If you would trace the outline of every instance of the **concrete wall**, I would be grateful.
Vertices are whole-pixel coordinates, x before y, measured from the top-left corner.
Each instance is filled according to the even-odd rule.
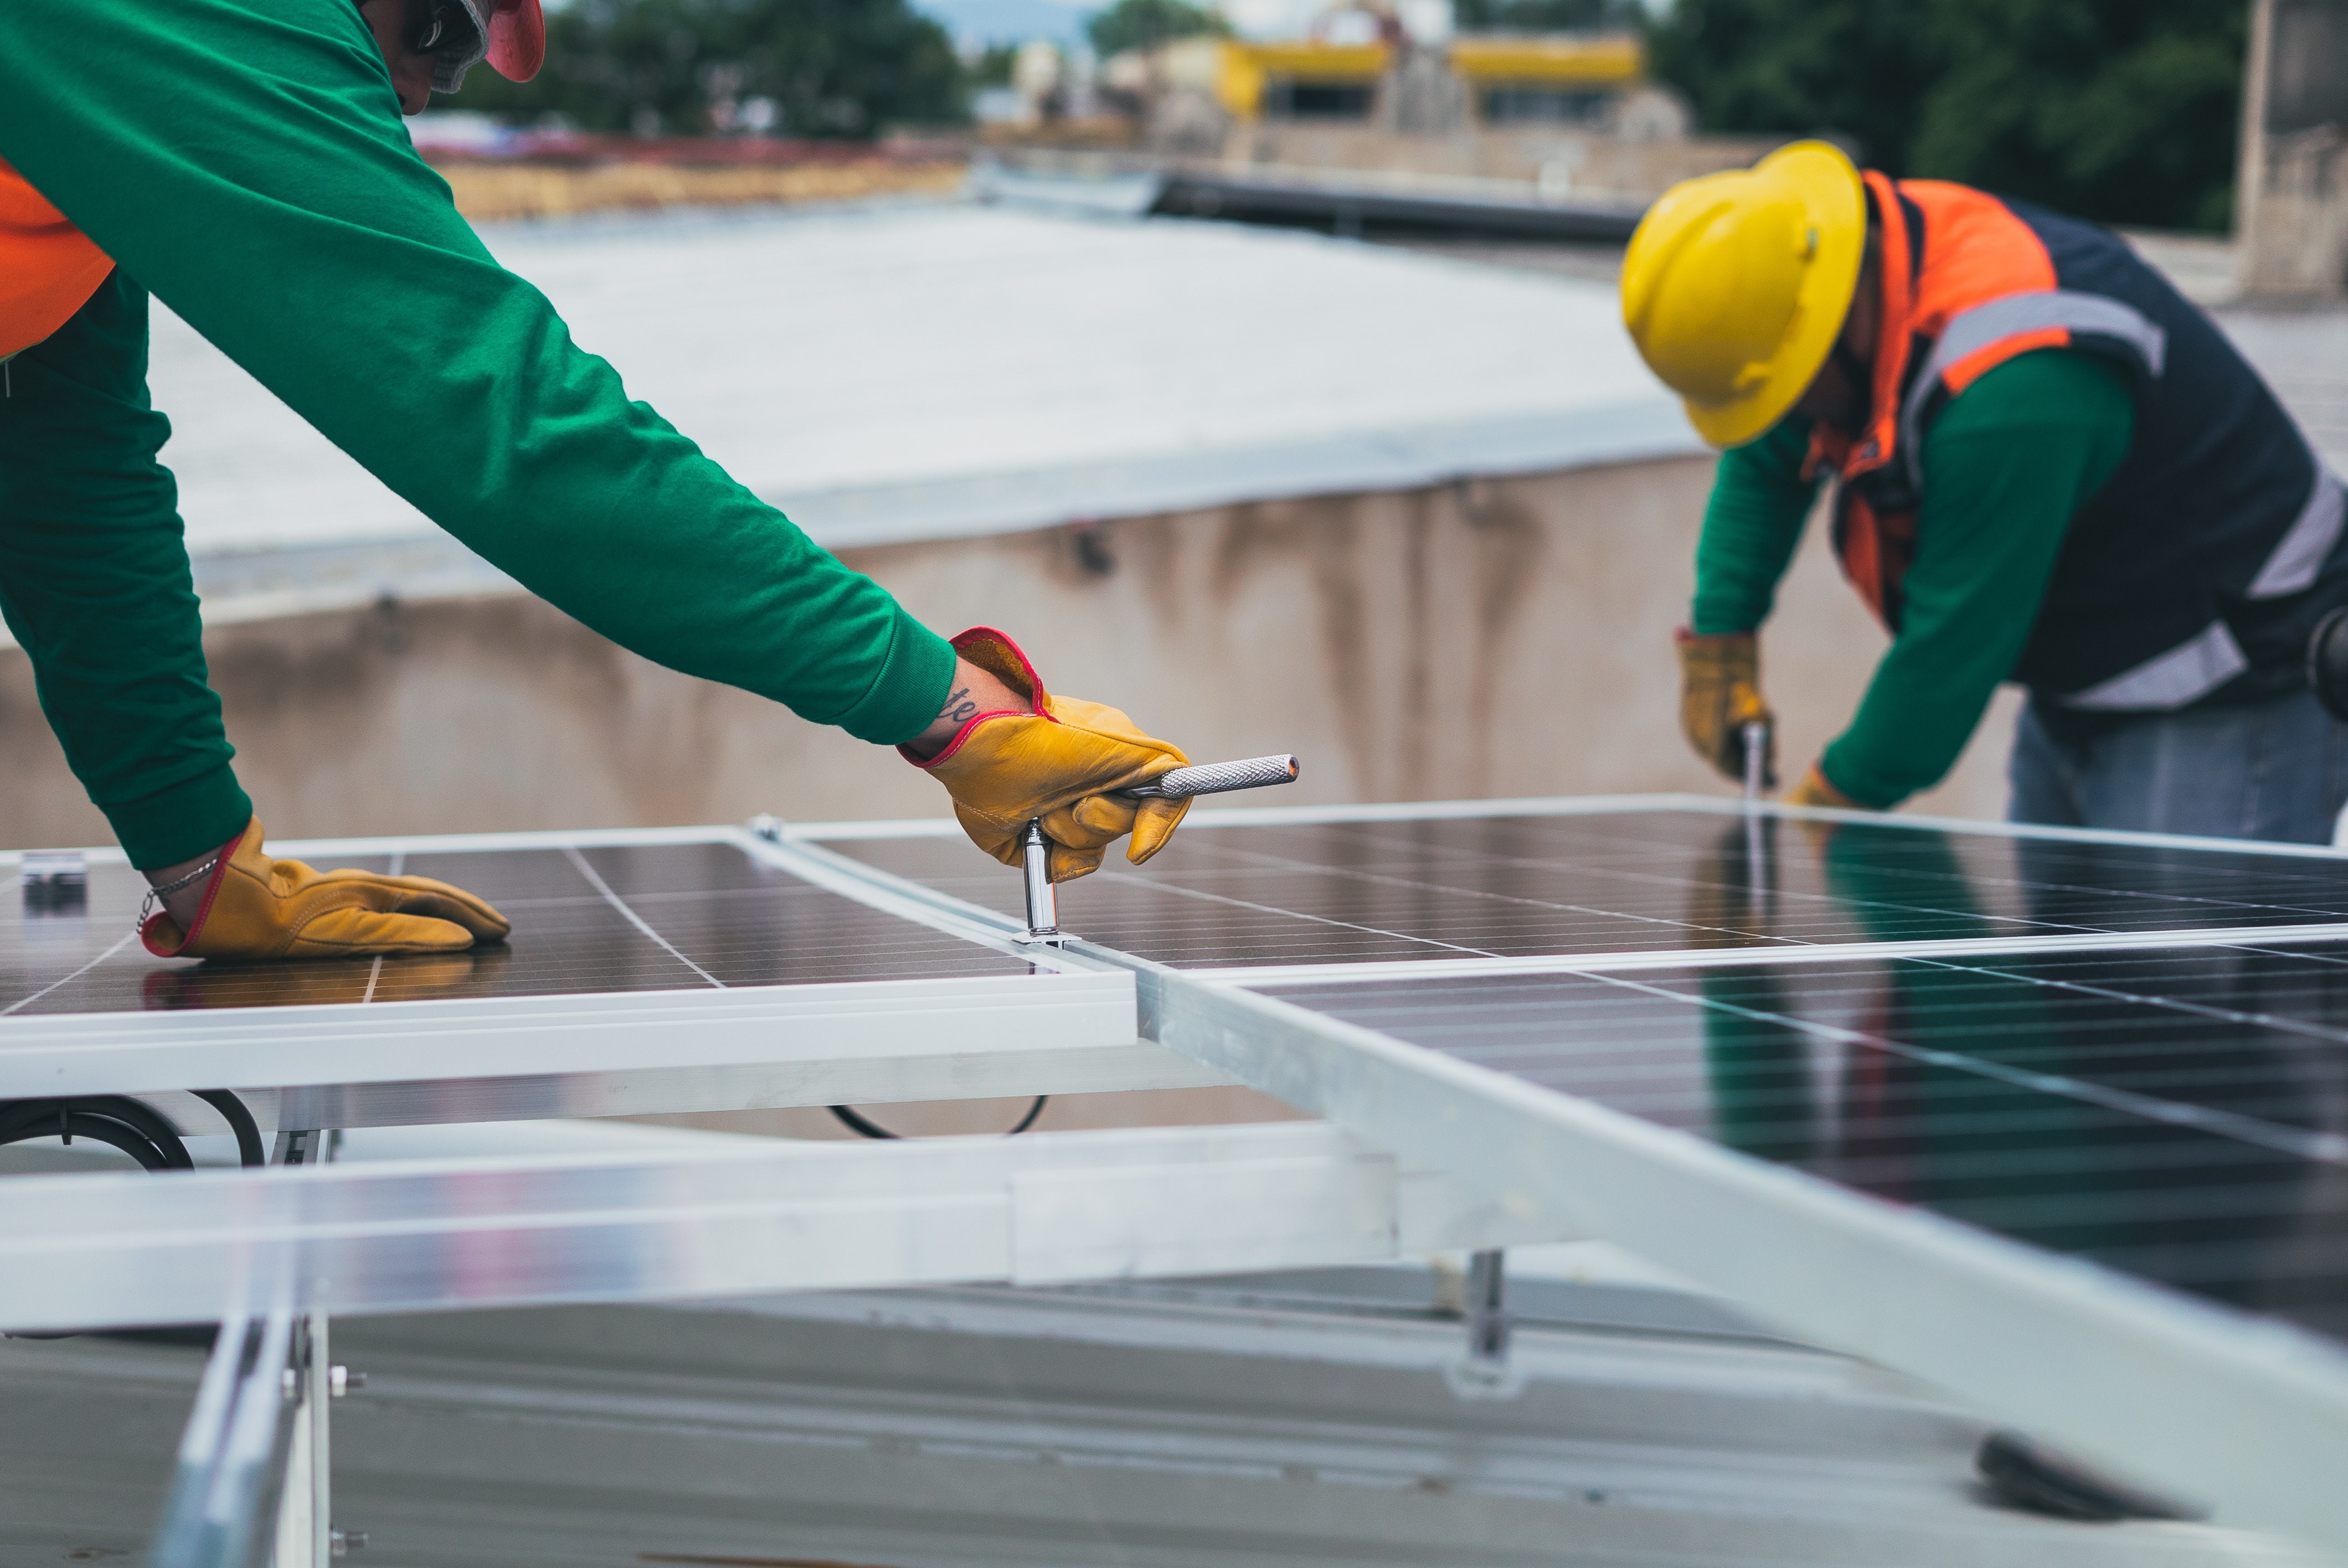
[[[2237,187],[2241,292],[2253,299],[2296,300],[2336,298],[2348,292],[2348,0],[2254,0],[2246,67],[2240,163]]]
[[[1671,630],[1683,618],[1709,462],[1682,460],[1403,492],[1251,505],[998,538],[852,552],[933,627],[997,624],[1021,637],[1050,683],[1121,705],[1202,759],[1293,749],[1306,764],[1291,803],[1726,788],[1680,741]],[[676,824],[739,819],[763,810],[803,820],[943,814],[942,793],[890,753],[802,722],[767,702],[649,665],[533,600],[512,597],[398,604],[212,628],[206,641],[243,777],[273,835]],[[1785,721],[1787,763],[1797,768],[1846,722],[1883,641],[1812,531],[1765,645],[1766,685]],[[26,656],[0,651],[0,845],[107,842],[37,712]],[[1950,783],[1919,808],[1994,816],[2010,715],[1998,713]]]
[[[1391,173],[1539,181],[1546,194],[1612,193],[1652,198],[1683,179],[1750,165],[1783,138],[1623,138],[1563,125],[1468,126],[1443,134],[1413,136],[1360,123],[1256,122],[1231,127],[1220,148],[1225,164],[1365,170]]]

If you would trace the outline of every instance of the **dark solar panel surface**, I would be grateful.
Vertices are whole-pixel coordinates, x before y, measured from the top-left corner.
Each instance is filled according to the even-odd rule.
[[[491,902],[514,924],[509,943],[450,956],[242,966],[153,959],[129,933],[146,885],[121,866],[94,866],[80,900],[0,885],[0,1016],[636,991],[1027,973],[1028,964],[817,888],[723,844],[417,854],[404,857],[397,870],[451,882]],[[384,872],[392,863],[381,856],[336,858],[333,863]]]
[[[2348,920],[2348,860],[2030,839],[1903,827],[1759,820],[1686,809],[1588,815],[1186,829],[1148,866],[1133,868],[1113,855],[1103,870],[1061,889],[1060,922],[1065,930],[1159,962],[1188,967],[1365,961],[1470,956],[1570,956],[1733,947],[2248,927]],[[1007,914],[1022,913],[1020,879],[959,838],[839,841],[834,850]]]
[[[1490,977],[1268,988],[1284,999],[1566,1094],[1575,1095],[1873,1194],[2234,1306],[2348,1337],[2348,943],[2311,947],[2021,955],[1990,963],[1900,959],[1665,968],[1598,976]]]

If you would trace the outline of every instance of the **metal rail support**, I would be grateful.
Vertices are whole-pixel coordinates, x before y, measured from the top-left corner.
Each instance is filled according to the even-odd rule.
[[[1767,825],[1761,811],[1749,809],[1763,801],[1768,783],[1767,771],[1768,728],[1764,723],[1750,720],[1742,726],[1741,735],[1744,751],[1743,796],[1747,808],[1745,823],[1748,895],[1757,903],[1763,897],[1768,886],[1768,849],[1765,830]]]
[[[280,1288],[259,1311],[242,1301],[223,1317],[176,1460],[173,1479],[149,1561],[151,1568],[254,1568],[267,1561],[276,1540],[264,1522],[273,1518],[284,1486],[301,1384],[294,1361],[296,1320],[287,1293]]]
[[[1490,1248],[1471,1254],[1463,1313],[1467,1342],[1464,1360],[1446,1371],[1453,1393],[1463,1399],[1507,1399],[1515,1398],[1524,1389],[1524,1375],[1510,1363],[1509,1353],[1514,1321],[1505,1301],[1504,1252]]]
[[[1058,948],[1066,940],[1057,927],[1056,894],[1049,875],[1049,843],[1044,835],[1038,819],[1027,822],[1022,840],[1026,927],[1025,941]]]

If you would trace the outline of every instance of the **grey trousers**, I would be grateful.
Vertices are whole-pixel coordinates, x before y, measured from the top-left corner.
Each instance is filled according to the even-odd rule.
[[[2009,765],[2009,820],[2018,823],[2329,844],[2348,791],[2348,727],[2331,718],[2311,692],[2303,691],[2261,702],[2144,716],[2085,742],[2059,741],[2039,720],[2034,703],[2021,713]]]

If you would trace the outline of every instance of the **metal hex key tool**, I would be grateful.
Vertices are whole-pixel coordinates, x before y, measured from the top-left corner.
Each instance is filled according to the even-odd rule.
[[[1179,798],[1289,784],[1298,779],[1301,765],[1292,753],[1175,768],[1147,784],[1117,793],[1129,799]],[[1022,840],[1027,940],[1058,947],[1066,939],[1057,926],[1056,890],[1049,877],[1048,844],[1038,820],[1028,821]]]

